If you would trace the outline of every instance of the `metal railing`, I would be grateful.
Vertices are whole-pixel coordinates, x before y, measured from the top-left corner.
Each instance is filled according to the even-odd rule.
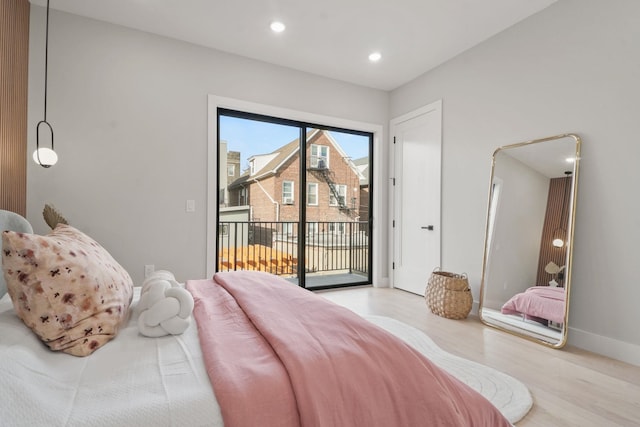
[[[259,221],[247,222],[219,222],[218,237],[218,271],[253,270],[265,271],[273,274],[285,276],[296,276],[298,272],[298,259],[299,223],[290,221],[273,222]],[[311,222],[306,224],[305,245],[305,271],[313,273],[330,272],[343,272],[367,275],[369,270],[369,241],[367,233],[361,230],[368,229],[366,221],[353,221],[351,222]]]

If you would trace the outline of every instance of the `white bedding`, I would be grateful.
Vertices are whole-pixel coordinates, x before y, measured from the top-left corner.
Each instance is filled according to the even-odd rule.
[[[140,288],[135,288],[132,313],[126,328],[122,329],[116,338],[88,357],[77,357],[50,351],[21,321],[14,313],[8,294],[0,299],[0,425],[12,426],[223,426],[222,417],[203,363],[195,322],[182,335],[148,338],[139,335],[136,322],[139,315],[137,305]]]
[[[97,426],[141,427],[152,426],[223,426],[222,416],[204,365],[195,322],[181,335],[170,335],[158,338],[148,338],[139,334],[137,325],[140,288],[135,288],[132,310],[127,326],[121,330],[117,337],[88,357],[77,357],[49,350],[15,315],[11,301],[6,293],[0,300],[0,426],[92,427]],[[487,394],[483,383],[473,376],[470,383],[463,378],[469,368],[468,364],[456,362],[457,369],[442,367],[483,394],[507,415],[510,404]],[[433,356],[432,351],[407,341],[428,357]],[[385,328],[373,318],[364,316],[369,320]]]

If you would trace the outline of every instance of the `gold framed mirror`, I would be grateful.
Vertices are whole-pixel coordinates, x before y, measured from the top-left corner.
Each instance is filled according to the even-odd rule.
[[[493,153],[487,216],[479,312],[480,320],[488,325],[555,348],[564,347],[567,338],[574,230],[579,169],[581,140],[577,134],[563,134],[500,147]]]

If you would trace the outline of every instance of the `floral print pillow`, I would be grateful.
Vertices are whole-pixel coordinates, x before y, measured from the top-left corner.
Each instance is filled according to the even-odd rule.
[[[8,231],[3,231],[2,264],[8,291],[18,316],[32,331],[36,333],[51,350],[60,351],[77,356],[87,356],[116,336],[120,326],[127,321],[129,309],[133,294],[133,283],[130,276],[101,245],[85,234],[69,225],[59,224],[49,235],[45,236]]]

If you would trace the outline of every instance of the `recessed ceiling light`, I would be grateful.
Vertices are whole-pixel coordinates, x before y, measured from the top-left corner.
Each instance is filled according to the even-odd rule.
[[[378,62],[381,58],[382,57],[380,53],[378,52],[374,52],[370,54],[369,57],[368,57],[371,62]]]
[[[286,27],[283,23],[278,21],[273,21],[270,26],[271,30],[277,33],[279,33],[283,32],[286,28]]]

